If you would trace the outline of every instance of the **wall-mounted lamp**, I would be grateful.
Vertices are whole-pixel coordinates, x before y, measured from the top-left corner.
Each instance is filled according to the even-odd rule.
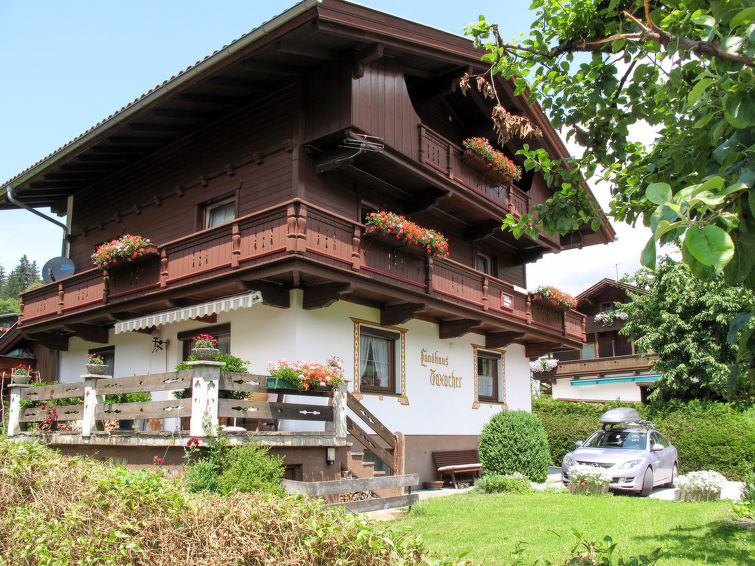
[[[163,346],[169,344],[169,340],[165,340],[160,339],[160,333],[156,328],[151,334],[153,342],[153,346],[152,353],[155,353],[161,350],[163,350]]]
[[[336,452],[335,447],[327,447],[326,450],[326,464],[329,465],[333,465],[335,462],[335,456]]]

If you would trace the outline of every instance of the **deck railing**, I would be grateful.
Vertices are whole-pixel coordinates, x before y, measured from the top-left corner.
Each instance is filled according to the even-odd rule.
[[[657,357],[656,355],[628,355],[612,357],[561,361],[553,373],[557,377],[561,377],[612,373],[634,371],[644,371],[648,369],[650,365]]]
[[[86,438],[105,431],[105,421],[141,420],[175,418],[178,429],[198,438],[216,436],[222,418],[236,418],[262,420],[269,422],[284,420],[325,422],[325,433],[338,439],[344,444],[347,435],[345,390],[325,391],[304,391],[267,388],[267,376],[220,371],[224,362],[206,362],[191,362],[193,369],[166,373],[117,378],[87,374],[82,376],[82,381],[37,387],[26,385],[10,384],[9,436],[35,432],[28,429],[30,423],[41,423],[50,413],[52,406],[57,414],[53,423],[66,422],[68,430]],[[118,403],[107,403],[107,395],[114,394],[158,391],[186,391],[188,395],[166,400]],[[224,398],[223,392],[242,392],[247,394],[245,399]],[[306,403],[307,398],[325,398],[327,404],[315,401]],[[268,395],[277,393],[275,401],[268,401]],[[284,396],[293,397],[295,401],[284,401]],[[140,432],[131,430],[134,435]]]
[[[584,337],[583,315],[575,311],[562,312],[532,303],[527,294],[516,290],[512,284],[450,259],[429,258],[416,248],[365,235],[365,225],[298,199],[159,246],[159,256],[140,264],[107,271],[92,269],[23,294],[21,326],[50,320],[57,316],[72,314],[202,282],[212,278],[228,276],[239,270],[296,255],[353,274],[362,273],[386,285],[429,295],[457,305],[500,316],[505,319],[534,324],[539,330],[579,339]]]

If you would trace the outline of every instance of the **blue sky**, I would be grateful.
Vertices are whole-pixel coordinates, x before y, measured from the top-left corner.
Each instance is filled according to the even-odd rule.
[[[189,0],[110,2],[37,0],[33,2],[0,2],[0,56],[5,80],[0,93],[0,182],[4,182],[167,78],[293,5],[291,0],[244,1],[230,0],[212,3]],[[462,27],[482,14],[499,24],[504,38],[512,38],[528,30],[532,17],[526,0],[476,0],[472,2],[365,0],[361,4],[460,35]],[[558,285],[575,294],[604,276],[614,276],[617,262],[619,272],[636,270],[640,250],[647,237],[620,227],[623,243],[582,250],[576,262],[573,252],[550,255],[529,270],[529,288],[543,282]],[[61,229],[24,211],[0,211],[0,265],[10,270],[24,252],[41,266],[50,257],[60,255]]]

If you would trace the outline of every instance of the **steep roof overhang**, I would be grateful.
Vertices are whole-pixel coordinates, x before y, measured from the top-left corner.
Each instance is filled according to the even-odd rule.
[[[6,187],[11,185],[15,198],[32,207],[49,207],[64,213],[67,198],[110,176],[211,122],[228,115],[268,94],[275,84],[295,80],[303,72],[324,60],[352,56],[357,66],[360,56],[369,56],[370,48],[379,47],[382,54],[401,60],[408,71],[437,77],[458,70],[480,71],[485,68],[480,59],[481,53],[468,39],[341,0],[305,0],[155,87],[2,185],[0,189],[0,209],[15,207],[8,199]],[[554,154],[567,159],[569,153],[537,104],[529,105],[523,96],[514,97],[512,85],[505,84],[505,97],[541,126],[544,132],[542,145]],[[576,247],[593,243],[613,241],[615,234],[609,223],[604,222],[599,232],[570,239],[563,247]]]

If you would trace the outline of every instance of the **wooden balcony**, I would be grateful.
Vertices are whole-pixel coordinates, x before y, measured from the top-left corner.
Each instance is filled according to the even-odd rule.
[[[419,160],[425,165],[470,191],[482,197],[491,203],[510,212],[517,218],[529,210],[531,203],[528,194],[516,187],[512,182],[502,183],[464,159],[464,148],[454,143],[423,125],[420,125],[420,143]]]
[[[614,357],[561,361],[557,367],[550,376],[555,378],[576,377],[588,375],[596,375],[600,376],[608,374],[643,372],[649,370],[651,362],[658,358],[654,355],[628,355]]]
[[[125,265],[118,270],[103,271],[92,269],[23,294],[20,326],[27,332],[41,332],[51,328],[76,328],[76,323],[96,312],[152,312],[163,309],[160,298],[176,301],[218,297],[228,294],[245,282],[258,280],[263,269],[265,279],[277,279],[282,286],[293,286],[292,267],[285,262],[296,260],[305,272],[300,278],[300,285],[339,281],[349,288],[343,298],[385,304],[399,300],[428,304],[427,316],[436,319],[479,317],[486,324],[505,324],[512,330],[530,332],[544,342],[577,344],[584,341],[584,315],[575,311],[560,312],[532,303],[527,295],[516,290],[513,285],[452,260],[430,258],[410,247],[392,245],[378,238],[366,237],[363,224],[299,200],[295,200],[159,246],[159,256],[138,265]],[[316,272],[320,280],[306,279]]]

